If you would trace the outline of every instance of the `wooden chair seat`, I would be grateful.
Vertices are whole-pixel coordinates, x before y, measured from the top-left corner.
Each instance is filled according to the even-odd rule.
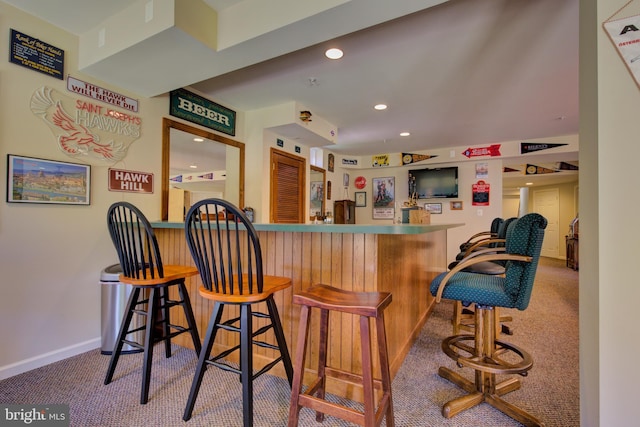
[[[301,305],[300,319],[288,427],[298,426],[300,408],[305,407],[316,410],[316,420],[322,422],[325,414],[337,417],[362,426],[370,427],[379,426],[385,418],[387,427],[394,427],[394,419],[388,354],[384,321],[384,310],[392,302],[392,295],[387,292],[353,292],[322,284],[317,284],[293,297],[293,303]],[[359,316],[362,356],[362,375],[327,365],[328,355],[329,311],[348,313]],[[345,406],[325,400],[327,376],[362,384],[363,388],[364,413]],[[310,322],[310,313],[312,309],[319,309],[321,318],[320,323],[319,355],[317,376],[306,391],[302,393],[302,386]],[[378,345],[381,379],[374,378],[371,344],[370,319],[374,319]],[[382,394],[376,407],[374,396],[374,388],[382,389]]]
[[[145,278],[128,277],[122,273],[119,277],[119,281],[122,283],[138,286],[152,286],[163,285],[178,280],[182,280],[188,277],[199,274],[197,268],[191,266],[163,265],[164,273],[161,278],[156,267],[155,272],[151,272],[147,269],[148,273],[143,274]]]
[[[244,293],[240,294],[239,292],[229,293],[216,292],[208,290],[202,285],[199,289],[199,294],[204,298],[215,301],[231,304],[254,303],[260,302],[265,300],[277,292],[285,289],[291,286],[291,279],[286,277],[263,275],[263,288],[262,292],[249,293],[247,288]],[[244,275],[245,284],[248,280],[248,275]],[[237,276],[234,276],[234,280],[237,284]]]

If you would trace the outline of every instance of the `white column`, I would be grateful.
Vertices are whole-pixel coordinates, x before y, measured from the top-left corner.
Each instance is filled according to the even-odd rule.
[[[518,217],[522,217],[523,216],[529,212],[528,208],[529,192],[529,188],[527,187],[521,187],[520,190],[520,199],[519,204]]]

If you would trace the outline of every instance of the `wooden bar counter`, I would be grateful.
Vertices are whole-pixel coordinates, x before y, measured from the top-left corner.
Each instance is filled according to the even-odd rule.
[[[391,291],[393,301],[387,310],[385,318],[392,378],[394,377],[432,310],[435,299],[429,294],[429,284],[436,275],[446,269],[447,230],[464,224],[339,225],[335,224],[254,224],[261,242],[265,274],[291,277],[292,287],[275,295],[290,352],[295,350],[300,308],[292,303],[292,295],[316,283],[322,283],[353,291]],[[361,373],[359,326],[358,320],[347,314],[331,313],[329,355],[332,366]],[[158,239],[164,264],[194,265],[185,240],[184,224],[154,221],[153,226]],[[200,278],[194,275],[187,283],[200,336],[204,336],[213,304],[199,296]],[[328,392],[361,401],[361,388],[352,384],[335,381],[328,383]],[[317,337],[312,334],[307,355],[306,369],[315,370],[317,365]],[[274,357],[269,349],[255,349],[254,363],[257,369]],[[238,340],[234,335],[221,331],[216,339],[220,349]],[[278,364],[272,373],[285,377],[283,367]],[[318,317],[312,317],[311,331],[317,331]],[[267,342],[276,342],[269,330]],[[188,346],[187,341],[176,340],[176,344]],[[256,319],[254,323],[262,324]]]

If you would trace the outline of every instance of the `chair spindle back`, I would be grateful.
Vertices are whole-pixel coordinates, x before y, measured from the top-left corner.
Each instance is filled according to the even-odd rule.
[[[130,203],[126,202],[116,202],[108,209],[107,220],[110,235],[116,249],[123,272],[126,277],[141,279],[164,277],[163,265],[156,237],[152,227],[147,219],[139,209]]]
[[[203,285],[206,290],[229,295],[238,295],[259,293],[263,292],[263,278],[262,255],[259,239],[252,224],[241,210],[232,204],[222,199],[213,198],[200,201],[193,205],[187,213],[185,224],[186,240],[193,259],[199,271]]]

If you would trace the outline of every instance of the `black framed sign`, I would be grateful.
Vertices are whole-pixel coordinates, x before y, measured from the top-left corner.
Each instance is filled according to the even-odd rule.
[[[10,62],[51,76],[61,80],[64,80],[64,50],[61,49],[18,31],[11,29],[10,40]]]

